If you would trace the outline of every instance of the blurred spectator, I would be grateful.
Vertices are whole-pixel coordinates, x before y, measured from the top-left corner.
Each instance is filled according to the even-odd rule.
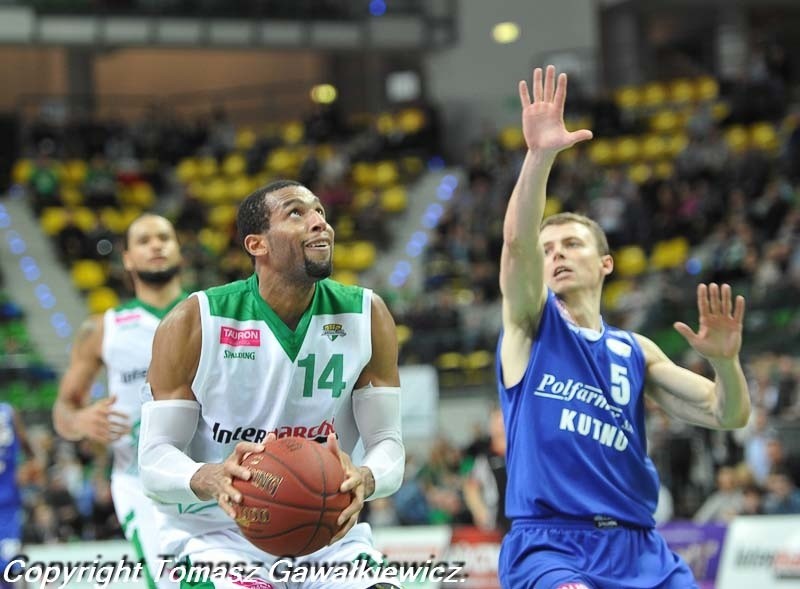
[[[707,498],[693,518],[694,523],[703,524],[711,522],[720,523],[730,522],[742,509],[743,501],[741,489],[737,485],[735,469],[729,467],[721,467],[717,473],[717,487],[715,492]]]
[[[505,458],[506,446],[505,430],[502,413],[498,407],[491,411],[489,418],[489,446],[476,456],[463,487],[464,500],[471,514],[473,523],[480,528],[490,530],[499,530],[505,533],[510,529],[510,522],[505,516],[506,462]]]
[[[781,468],[777,468],[771,472],[767,479],[766,485],[767,493],[763,502],[763,509],[765,514],[772,515],[800,514],[800,491],[791,474],[787,469]]]

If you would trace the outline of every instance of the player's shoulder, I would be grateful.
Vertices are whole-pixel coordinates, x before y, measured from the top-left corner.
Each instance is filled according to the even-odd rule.
[[[251,284],[253,277],[235,281],[211,287],[202,291],[209,300],[223,298],[245,294],[251,290]]]
[[[347,285],[328,278],[318,282],[315,303],[318,314],[362,313],[364,309],[364,297],[372,291],[357,285]]]

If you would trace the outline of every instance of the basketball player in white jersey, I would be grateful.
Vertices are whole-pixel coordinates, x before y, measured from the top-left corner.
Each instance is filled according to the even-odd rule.
[[[277,181],[255,192],[241,204],[237,218],[239,241],[254,261],[255,272],[250,278],[193,294],[166,317],[157,330],[148,379],[154,400],[143,405],[139,456],[143,483],[148,494],[162,503],[158,508],[168,515],[163,549],[190,563],[263,563],[250,581],[232,574],[213,580],[213,588],[389,588],[397,585],[366,578],[293,582],[271,575],[275,557],[259,550],[245,539],[234,521],[233,504],[242,500],[232,485],[232,478],[249,479],[250,471],[239,465],[245,453],[261,451],[268,436],[301,436],[325,443],[339,457],[347,475],[340,491],[351,493],[352,501],[339,518],[340,529],[329,546],[297,561],[345,564],[364,557],[380,562],[383,556],[374,549],[369,524],[356,524],[364,500],[390,496],[402,483],[405,455],[400,433],[400,395],[395,324],[384,302],[368,289],[343,285],[330,280],[334,234],[319,200],[309,189],[293,181]],[[361,466],[354,466],[349,456],[360,436],[366,450]]]
[[[87,439],[109,446],[113,455],[111,490],[116,513],[127,539],[132,543],[137,559],[145,558],[150,573],[158,560],[158,542],[153,504],[143,493],[138,472],[138,442],[141,401],[140,395],[150,361],[153,336],[162,317],[186,296],[182,289],[179,275],[182,259],[174,228],[166,218],[146,213],[133,222],[126,233],[123,262],[132,279],[135,298],[101,315],[91,317],[81,326],[72,349],[70,364],[61,381],[53,412],[54,429],[64,438],[73,441]],[[104,365],[107,373],[109,396],[90,403],[90,390]],[[155,587],[152,573],[148,574],[148,586]],[[157,584],[161,587],[175,586],[165,581]]]

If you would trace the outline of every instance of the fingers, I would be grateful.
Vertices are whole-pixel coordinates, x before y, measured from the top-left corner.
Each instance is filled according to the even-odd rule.
[[[549,65],[546,69],[545,75],[544,88],[544,92],[543,97],[545,102],[554,102],[555,82],[555,66]]]
[[[340,452],[341,452],[336,435],[337,434],[329,434],[327,440],[327,445],[328,449],[332,451],[338,457],[340,457]]]
[[[346,520],[347,522],[345,526],[341,528],[339,532],[332,538],[330,544],[334,543],[345,536],[353,526],[357,523],[358,517],[360,510]]]
[[[710,312],[708,297],[708,287],[704,284],[699,284],[697,288],[697,298],[698,310],[700,317],[707,316]]]
[[[743,321],[745,310],[745,301],[744,296],[738,295],[735,301],[735,305],[733,314],[733,318],[739,323],[743,323]]]
[[[228,516],[232,519],[236,519],[237,516],[235,507],[231,500],[230,496],[226,493],[221,493],[218,498],[218,504]]]
[[[723,284],[721,287],[721,311],[725,317],[730,317],[732,313],[732,302],[731,287],[727,284]]]
[[[555,92],[554,101],[555,105],[559,107],[563,111],[565,104],[567,85],[567,75],[564,73],[560,73],[558,77]]]
[[[238,462],[241,462],[241,460],[246,454],[251,453],[260,453],[264,451],[264,445],[260,443],[248,442],[239,442],[236,446],[233,454],[237,456]]]
[[[521,107],[523,110],[531,105],[531,101],[526,81],[519,81],[519,92]]]
[[[570,133],[570,140],[573,144],[584,141],[593,139],[593,134],[590,130],[582,129],[577,131]]]
[[[710,309],[712,314],[721,314],[721,309],[720,293],[719,286],[715,283],[710,283],[708,290],[708,294]]]
[[[686,324],[681,322],[675,322],[673,325],[674,329],[689,342],[691,343],[696,336],[695,332]]]
[[[533,75],[533,99],[534,103],[543,101],[542,73],[542,68],[535,68]]]

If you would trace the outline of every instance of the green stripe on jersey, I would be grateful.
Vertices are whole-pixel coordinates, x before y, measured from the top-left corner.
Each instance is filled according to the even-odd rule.
[[[303,343],[312,317],[316,315],[332,315],[350,313],[362,314],[363,288],[356,286],[347,286],[328,279],[317,282],[312,302],[301,317],[295,330],[291,330],[264,300],[258,290],[258,278],[255,272],[250,278],[206,290],[211,315],[233,319],[239,321],[265,321],[280,343],[289,358],[294,362]]]
[[[188,293],[182,292],[181,294],[164,308],[158,308],[143,302],[137,298],[132,299],[126,302],[121,304],[113,309],[117,312],[130,309],[141,308],[148,312],[159,319],[163,319],[169,311],[170,311],[180,302],[188,297]]]

